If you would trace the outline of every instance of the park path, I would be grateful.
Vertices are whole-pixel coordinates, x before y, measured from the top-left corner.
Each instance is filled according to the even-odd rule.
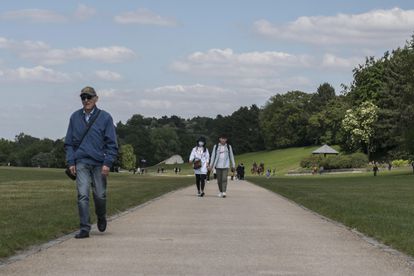
[[[95,228],[90,239],[82,240],[70,239],[21,260],[0,268],[0,275],[162,275],[342,275],[414,275],[413,271],[403,256],[393,255],[382,250],[360,238],[357,234],[324,219],[271,192],[244,181],[237,181],[229,183],[229,197],[222,199],[216,197],[216,184],[211,181],[208,185],[206,198],[197,198],[194,194],[194,187],[179,190],[110,222],[107,233],[99,234]]]

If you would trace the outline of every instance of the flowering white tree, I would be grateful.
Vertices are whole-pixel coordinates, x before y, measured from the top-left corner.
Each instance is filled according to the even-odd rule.
[[[379,109],[376,105],[369,101],[364,102],[358,107],[354,109],[350,109],[346,111],[345,117],[342,121],[342,126],[345,131],[349,134],[354,145],[361,144],[365,146],[369,157],[372,150],[371,140],[374,133],[374,125],[378,118],[378,113]]]

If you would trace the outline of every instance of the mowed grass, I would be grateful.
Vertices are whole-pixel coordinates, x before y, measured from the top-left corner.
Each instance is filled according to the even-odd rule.
[[[71,232],[77,229],[79,224],[77,206],[77,196],[75,183],[64,175],[63,170],[49,169],[17,168],[10,168],[0,167],[0,259],[9,256],[29,246],[39,244]],[[193,183],[193,178],[185,177],[161,177],[141,176],[124,173],[120,174],[111,173],[108,183],[107,204],[108,214],[112,215],[145,202],[166,193],[189,185]],[[94,208],[91,208],[92,217],[95,222]]]
[[[276,169],[276,174],[281,175],[286,173],[290,170],[297,169],[300,165],[300,161],[305,157],[310,156],[314,150],[320,147],[313,146],[311,147],[301,147],[282,149],[270,151],[265,151],[249,153],[243,154],[236,156],[236,163],[243,163],[245,167],[246,173],[247,175],[251,174],[250,171],[254,162],[255,162],[259,165],[262,161],[265,165],[265,169]]]
[[[254,177],[248,179],[258,185],[282,195],[308,208],[336,221],[340,222],[399,250],[414,256],[414,174],[407,172],[398,172],[388,173],[375,177],[371,174],[338,176],[280,177],[269,179]]]

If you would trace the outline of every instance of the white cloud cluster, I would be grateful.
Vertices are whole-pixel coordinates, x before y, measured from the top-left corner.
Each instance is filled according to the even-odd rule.
[[[177,115],[185,117],[200,116],[214,116],[218,114],[226,115],[232,113],[242,105],[261,104],[265,102],[270,96],[269,91],[259,90],[236,90],[216,86],[200,84],[184,85],[183,84],[162,86],[150,89],[136,91],[132,90],[124,91],[126,90],[109,89],[98,91],[101,105],[114,113],[114,118],[125,120],[129,118],[132,114],[142,114],[148,116]]]
[[[0,48],[9,50],[17,54],[17,56],[23,59],[28,60],[44,65],[51,65],[62,64],[72,60],[81,59],[97,61],[107,63],[116,63],[126,61],[136,56],[133,50],[122,46],[99,47],[93,48],[79,47],[67,49],[59,49],[53,48],[44,42],[40,41],[25,41],[21,42],[12,40],[0,36]]]
[[[97,10],[83,4],[79,4],[77,8],[73,14],[68,15],[59,13],[55,11],[44,9],[25,9],[9,11],[4,12],[0,14],[0,20],[26,21],[36,23],[58,23],[65,22],[69,21],[73,19],[80,20],[85,20],[95,15]]]
[[[53,69],[41,66],[36,66],[31,68],[25,67],[21,67],[13,69],[0,70],[0,81],[8,81],[39,82],[56,83],[60,83],[67,82],[71,80],[71,78],[68,74],[57,71]]]
[[[331,68],[341,70],[339,69],[349,70],[364,62],[364,59],[362,58],[355,57],[345,58],[329,53],[328,53],[323,56],[321,67],[326,68]]]
[[[147,9],[137,9],[139,10],[125,12],[114,17],[114,22],[121,24],[130,24],[149,25],[153,25],[167,27],[172,27],[177,26],[177,19],[164,17],[153,12]]]
[[[266,37],[284,40],[289,40],[317,44],[355,44],[374,45],[384,43],[400,43],[406,40],[411,35],[414,28],[414,10],[405,10],[398,8],[384,10],[373,10],[365,13],[357,14],[338,14],[334,16],[303,16],[287,24],[279,25],[274,24],[264,19],[254,22],[253,27],[255,32]]]
[[[107,70],[99,70],[95,72],[95,75],[98,79],[106,81],[118,81],[122,80],[122,77],[119,73]]]
[[[299,56],[282,52],[269,51],[261,52],[236,53],[231,49],[211,49],[205,52],[196,52],[189,55],[183,60],[174,62],[170,67],[176,71],[196,74],[217,76],[224,77],[262,77],[273,76],[277,73],[285,69],[299,67],[309,67],[312,63],[312,57],[305,55]]]
[[[16,21],[26,20],[30,22],[37,22],[46,23],[55,22],[53,23],[59,22],[63,22],[67,21],[67,17],[61,14],[54,11],[42,9],[24,9],[20,10],[9,11],[5,12],[0,15],[0,18],[4,20],[18,20]]]

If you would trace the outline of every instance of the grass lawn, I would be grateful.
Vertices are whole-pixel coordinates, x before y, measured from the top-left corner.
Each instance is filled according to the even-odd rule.
[[[266,169],[270,168],[271,169],[276,168],[276,175],[284,175],[290,170],[296,169],[300,167],[300,161],[305,157],[309,156],[316,149],[320,146],[312,146],[310,147],[301,147],[282,149],[270,151],[265,151],[248,153],[235,156],[236,165],[239,163],[244,163],[245,167],[246,175],[251,175],[250,171],[254,162],[261,163],[259,162],[264,162]],[[148,168],[148,172],[152,175],[157,175],[157,168],[163,167],[167,170],[165,175],[174,175],[173,169],[177,166],[182,169],[180,175],[193,175],[193,170],[190,164],[185,163],[178,165],[157,165]],[[187,162],[187,156],[183,156],[185,162]],[[333,146],[335,149],[339,150],[339,147]]]
[[[300,165],[300,161],[305,157],[309,156],[315,150],[320,147],[311,146],[313,147],[302,147],[283,149],[268,151],[256,152],[243,154],[236,156],[236,163],[244,163],[246,174],[251,175],[250,171],[254,162],[255,162],[259,165],[260,162],[264,162],[266,169],[270,168],[271,170],[276,169],[276,174],[281,175],[286,173],[290,170],[297,169]]]
[[[77,196],[74,182],[69,179],[64,175],[63,170],[49,169],[17,168],[0,167],[0,259],[14,254],[18,250],[24,249],[31,245],[39,244],[71,232],[78,229]],[[126,209],[140,204],[173,190],[193,184],[193,178],[185,177],[161,177],[141,176],[124,173],[122,174],[111,174],[108,182],[107,205],[109,215],[115,214]],[[92,214],[94,209],[91,209]]]
[[[251,182],[282,195],[302,205],[327,217],[340,222],[399,250],[414,256],[414,175],[408,171],[385,173],[375,178],[371,174],[331,176],[283,177],[278,177],[270,179],[255,177],[248,178]]]

